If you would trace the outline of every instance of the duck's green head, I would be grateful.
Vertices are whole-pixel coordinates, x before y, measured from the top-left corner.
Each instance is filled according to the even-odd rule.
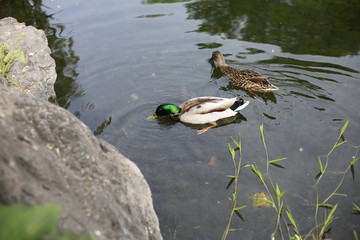
[[[162,104],[158,106],[155,113],[156,116],[161,116],[176,115],[180,113],[181,112],[181,108],[179,106],[172,104]]]

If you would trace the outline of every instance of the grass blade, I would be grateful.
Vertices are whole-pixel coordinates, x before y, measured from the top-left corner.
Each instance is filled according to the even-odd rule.
[[[317,204],[318,207],[327,208],[331,209],[335,206],[334,205],[330,204],[321,203],[323,204]]]
[[[294,239],[302,239],[300,233],[298,226],[294,218],[293,217],[291,210],[288,208],[287,207],[286,213],[289,220],[293,226],[294,227],[295,237]]]
[[[320,173],[323,174],[324,172],[324,170],[322,162],[319,156],[318,158],[318,164],[320,169]]]
[[[359,160],[360,160],[360,158],[354,158],[351,162],[350,164],[353,165]]]
[[[347,142],[346,139],[345,141],[338,143],[334,146],[334,149]]]
[[[349,122],[349,120],[347,120],[343,126],[342,128],[338,139],[340,139],[340,138],[344,133],[345,132]]]
[[[330,155],[334,149],[345,143],[347,141],[343,141],[339,143],[339,141],[343,136],[343,135],[345,132],[347,128],[349,121],[348,119],[344,124],[341,130],[336,142],[332,148],[328,155]]]
[[[267,163],[273,164],[272,163],[285,160],[289,158],[286,157],[284,158],[282,158],[271,160]]]
[[[354,207],[353,208],[355,214],[360,214],[360,207],[354,203],[352,203]]]
[[[276,184],[275,191],[278,199],[279,201],[282,196],[283,196],[284,192],[281,192],[279,188],[278,184]]]
[[[232,140],[235,145],[240,149],[241,149],[241,143],[240,138],[238,141],[236,140],[232,137],[231,138]]]
[[[235,158],[235,151],[233,147],[229,144],[228,143],[228,147],[229,153],[231,154],[233,161]]]
[[[324,224],[321,229],[319,237],[320,237],[321,240],[324,235],[326,231],[326,230],[331,223],[333,222],[334,218],[334,212],[336,211],[338,204],[334,205],[332,209],[326,219]]]
[[[248,206],[244,205],[236,208],[233,209],[235,210],[239,210],[247,207]]]
[[[258,167],[252,164],[251,167],[252,167],[252,171],[257,175],[262,182],[264,185],[265,183],[265,182],[262,174],[258,168],[256,168]]]
[[[262,140],[263,144],[265,144],[265,139],[264,135],[263,124],[261,124],[260,127],[259,127]]]
[[[356,231],[355,230],[353,231],[354,237],[355,240],[359,240],[359,238]]]

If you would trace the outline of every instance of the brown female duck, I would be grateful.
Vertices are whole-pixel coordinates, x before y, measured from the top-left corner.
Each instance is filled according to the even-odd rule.
[[[253,70],[247,69],[240,70],[230,66],[226,65],[223,55],[218,51],[212,52],[212,58],[208,61],[213,61],[217,63],[220,67],[221,72],[227,76],[228,76],[230,83],[235,86],[243,89],[252,93],[252,91],[261,92],[266,92],[275,90],[279,90],[276,86],[270,83],[267,76],[263,76],[257,72]]]

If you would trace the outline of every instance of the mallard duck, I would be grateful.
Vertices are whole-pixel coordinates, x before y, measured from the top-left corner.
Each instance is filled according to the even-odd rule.
[[[263,76],[257,72],[253,70],[247,69],[240,70],[230,66],[226,65],[223,55],[218,51],[212,52],[212,58],[208,61],[213,61],[217,63],[220,67],[222,73],[229,77],[229,80],[232,85],[239,87],[253,94],[252,91],[262,92],[266,92],[275,90],[279,90],[276,86],[270,83],[267,76]]]
[[[226,118],[234,116],[241,110],[245,108],[249,103],[249,101],[245,101],[240,97],[229,98],[213,97],[205,96],[207,97],[199,97],[190,99],[178,106],[174,104],[162,104],[158,106],[153,117],[170,116],[170,118],[184,123],[193,124],[214,124],[208,127],[198,130],[198,134],[203,133],[217,125],[216,121]]]

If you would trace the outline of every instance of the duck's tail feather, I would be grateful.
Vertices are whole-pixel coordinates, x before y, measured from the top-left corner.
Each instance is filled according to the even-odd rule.
[[[279,90],[279,88],[273,85],[270,87],[263,90],[268,91],[274,91]]]
[[[238,112],[246,107],[250,102],[243,99],[244,98],[238,97],[237,97],[236,101],[234,103],[230,108],[232,110]]]

